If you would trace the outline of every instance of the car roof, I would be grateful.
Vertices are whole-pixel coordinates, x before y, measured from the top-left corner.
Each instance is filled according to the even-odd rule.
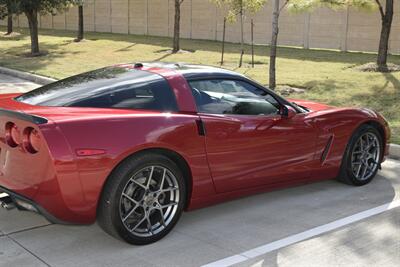
[[[186,80],[209,79],[234,79],[243,80],[257,87],[262,88],[277,99],[281,103],[291,106],[298,111],[300,109],[289,102],[284,98],[280,96],[274,92],[254,81],[246,77],[245,75],[229,70],[212,66],[193,64],[174,62],[159,62],[155,61],[153,62],[142,62],[114,65],[117,67],[140,69],[146,71],[158,74],[164,76],[164,72],[173,71],[178,73],[182,75]]]
[[[230,70],[225,69],[212,66],[193,64],[174,62],[143,62],[141,63],[135,63],[131,65],[136,66],[142,66],[147,69],[151,69],[155,68],[167,70],[171,70],[175,71],[179,73],[187,79],[208,78],[220,77],[239,78],[244,78],[243,75]]]

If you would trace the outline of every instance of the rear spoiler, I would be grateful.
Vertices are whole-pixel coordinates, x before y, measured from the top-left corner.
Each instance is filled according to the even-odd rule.
[[[10,117],[12,117],[30,122],[37,125],[44,124],[45,124],[49,121],[47,119],[42,117],[21,112],[8,110],[0,108],[0,116],[3,115]]]

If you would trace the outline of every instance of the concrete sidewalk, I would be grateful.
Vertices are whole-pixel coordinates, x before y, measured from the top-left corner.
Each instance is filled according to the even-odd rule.
[[[0,94],[11,93],[21,93],[29,91],[34,89],[40,86],[40,85],[18,78],[3,74],[0,73]]]

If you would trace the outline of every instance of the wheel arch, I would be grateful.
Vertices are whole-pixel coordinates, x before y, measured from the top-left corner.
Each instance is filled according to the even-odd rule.
[[[386,135],[386,131],[383,125],[379,121],[373,120],[364,120],[357,125],[353,130],[347,142],[345,150],[343,156],[341,160],[340,169],[339,173],[336,179],[344,183],[351,185],[356,185],[358,186],[366,184],[364,183],[360,183],[356,182],[349,177],[347,173],[347,169],[346,167],[348,158],[351,154],[350,149],[354,138],[359,131],[365,127],[370,127],[376,130],[379,134],[382,142],[381,153],[379,161],[378,168],[380,168],[380,163],[383,161],[384,157],[385,146],[387,137]],[[373,175],[371,179],[374,177]]]
[[[347,141],[345,152],[346,154],[347,148],[347,147],[351,139],[357,132],[361,127],[366,125],[374,128],[380,133],[382,140],[382,145],[381,162],[384,156],[385,145],[387,141],[387,137],[386,133],[385,128],[379,121],[368,119],[369,120],[365,120],[358,124],[353,130]]]
[[[139,156],[146,153],[154,153],[162,155],[168,158],[177,164],[182,173],[184,177],[187,193],[185,201],[185,205],[184,209],[186,210],[190,201],[192,193],[192,187],[193,183],[192,179],[192,173],[189,165],[186,159],[182,155],[177,152],[170,149],[158,147],[152,148],[145,148],[134,152],[125,157],[116,164],[110,173],[104,181],[103,185],[100,192],[97,202],[97,207],[98,207],[100,200],[102,194],[109,178],[116,169],[124,162],[130,159],[130,158]]]
[[[377,129],[380,134],[384,145],[387,143],[386,136],[386,132],[384,126],[380,123],[376,121],[372,120],[368,120],[370,121],[366,121],[360,125],[368,125],[373,127]]]

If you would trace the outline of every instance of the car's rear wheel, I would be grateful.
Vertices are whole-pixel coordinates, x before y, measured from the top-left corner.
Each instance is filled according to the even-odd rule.
[[[382,154],[382,144],[383,144],[381,135],[377,129],[369,125],[362,125],[351,138],[346,150],[342,163],[340,174],[337,179],[348,184],[359,186],[369,183],[376,175],[378,171]]]
[[[162,238],[171,231],[181,215],[184,205],[186,197],[186,189],[184,180],[181,172],[177,165],[167,157],[159,154],[147,153],[139,156],[130,158],[121,164],[111,175],[106,184],[99,204],[98,213],[98,217],[99,223],[105,231],[130,243],[140,245],[154,242]]]

